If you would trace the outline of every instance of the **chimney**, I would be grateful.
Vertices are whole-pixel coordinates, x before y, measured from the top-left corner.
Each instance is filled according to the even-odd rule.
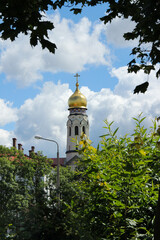
[[[22,151],[22,144],[19,143],[18,146],[18,150]]]
[[[32,153],[33,152],[35,151],[35,147],[33,145],[31,148]]]
[[[12,138],[13,142],[13,147],[17,148],[16,147],[17,139],[16,138]]]
[[[31,157],[32,150],[29,150],[29,157]]]

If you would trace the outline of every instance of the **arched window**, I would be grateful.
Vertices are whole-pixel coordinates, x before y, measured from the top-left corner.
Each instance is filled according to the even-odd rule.
[[[71,136],[71,127],[69,127],[69,136]]]
[[[80,134],[78,132],[78,126],[75,126],[75,135],[76,135]]]
[[[83,126],[82,130],[84,134],[86,133],[85,130],[85,126]]]

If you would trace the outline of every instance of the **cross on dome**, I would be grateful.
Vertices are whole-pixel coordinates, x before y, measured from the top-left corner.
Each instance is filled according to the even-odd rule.
[[[78,82],[78,77],[80,77],[80,76],[77,72],[76,75],[73,77],[76,77],[77,84]]]
[[[76,85],[77,91],[79,86],[78,80],[78,76],[79,78],[80,76],[77,72],[76,75],[73,77],[76,77]]]

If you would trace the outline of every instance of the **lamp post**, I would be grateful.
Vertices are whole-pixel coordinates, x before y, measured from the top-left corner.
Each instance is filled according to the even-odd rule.
[[[57,147],[57,181],[56,186],[58,191],[59,191],[60,185],[60,174],[59,170],[60,166],[59,151],[59,143],[58,145],[57,141],[50,139],[39,136],[35,136],[35,139],[48,141],[56,143]],[[58,206],[60,206],[60,195],[61,194],[57,193],[58,201]]]

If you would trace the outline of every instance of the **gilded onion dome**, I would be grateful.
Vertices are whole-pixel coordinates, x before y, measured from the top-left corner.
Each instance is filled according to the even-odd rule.
[[[76,88],[75,92],[72,94],[68,101],[68,104],[69,108],[86,108],[87,104],[87,101],[85,96],[80,92],[79,87],[78,79],[77,78]],[[78,77],[77,75],[76,77]]]

